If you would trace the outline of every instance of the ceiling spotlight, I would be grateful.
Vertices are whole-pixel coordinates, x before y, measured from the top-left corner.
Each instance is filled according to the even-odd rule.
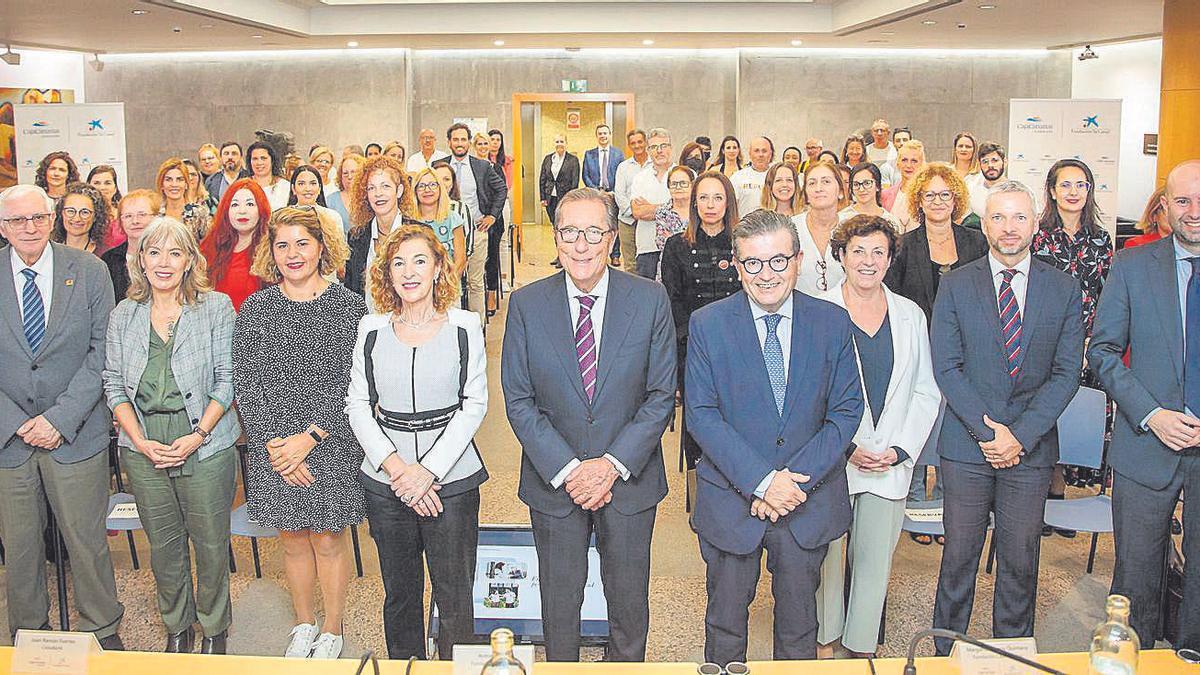
[[[94,71],[99,72],[103,71],[105,64],[100,58],[99,53],[94,53],[94,59],[88,62],[91,67]]]
[[[1085,45],[1085,47],[1078,57],[1078,61],[1085,61],[1089,60],[1098,59],[1099,57],[1093,50],[1090,45]]]
[[[977,9],[984,10],[992,10],[998,7],[994,4],[980,4]]]
[[[143,9],[133,9],[130,14],[137,16],[141,16],[149,14],[149,10]]]
[[[931,26],[936,25],[937,21],[930,19],[926,19],[928,20],[923,20],[921,23],[926,26]]]
[[[882,34],[880,35],[887,37],[893,36],[895,35],[895,31],[884,31],[880,33]]]
[[[651,46],[654,44],[654,40],[650,39],[646,39],[642,40],[642,45],[647,46]]]
[[[0,60],[9,65],[14,66],[19,66],[21,63],[21,55],[12,51],[9,44],[5,53],[0,55]]]
[[[256,39],[262,39],[264,35],[258,34],[253,34],[249,36],[251,37],[249,38]]]
[[[357,41],[352,40],[347,42],[347,47],[351,48],[355,48],[359,46],[359,45],[358,41]]]
[[[565,47],[565,51],[573,53],[581,52],[581,48],[577,46],[573,46],[571,47]]]
[[[498,39],[493,41],[493,45],[499,47],[501,47],[505,45],[505,41],[501,39]]]
[[[790,44],[794,47],[798,47],[802,45],[802,40],[798,39],[793,39]]]
[[[209,24],[205,23],[207,24],[200,24],[199,27],[201,29],[205,29],[205,30],[214,28],[214,24]]]

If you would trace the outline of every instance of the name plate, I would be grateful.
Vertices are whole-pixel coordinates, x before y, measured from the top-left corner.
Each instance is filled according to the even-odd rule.
[[[490,645],[453,645],[453,675],[479,675],[485,665],[492,656],[492,651]],[[514,657],[524,665],[526,673],[529,675],[533,674],[534,658],[534,647],[530,645],[515,645],[513,651]]]
[[[126,519],[138,519],[139,515],[136,503],[130,502],[128,503],[121,503],[114,506],[108,515],[109,518]]]
[[[937,507],[935,508],[910,508],[905,510],[905,516],[909,519],[915,522],[940,522],[943,518],[943,507]]]
[[[1013,660],[962,641],[956,641],[950,657],[956,660],[962,675],[1025,675],[1040,672]],[[1035,639],[1031,637],[1020,638],[985,640],[983,642],[1033,661],[1037,660],[1038,652]]]
[[[42,674],[46,673],[84,675],[88,672],[88,658],[90,654],[103,652],[93,633],[83,632],[69,632],[18,630],[11,665],[11,673]]]

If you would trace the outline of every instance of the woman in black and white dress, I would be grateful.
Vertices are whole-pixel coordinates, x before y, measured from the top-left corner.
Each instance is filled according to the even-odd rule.
[[[382,313],[369,315],[360,320],[345,411],[366,455],[359,476],[365,491],[370,530],[377,547],[385,589],[384,612],[385,633],[390,659],[425,658],[423,610],[424,566],[427,562],[440,617],[439,657],[450,658],[452,645],[468,643],[474,634],[472,592],[474,582],[481,484],[489,478],[473,439],[487,410],[486,354],[479,315],[456,307],[461,283],[446,250],[429,227],[405,225],[389,234],[369,270],[374,306]]]
[[[233,351],[237,402],[248,443],[246,492],[249,513],[259,524],[278,529],[285,552],[285,572],[298,623],[293,627],[285,656],[296,658],[337,658],[342,648],[342,622],[351,570],[349,527],[363,521],[363,492],[356,476],[363,454],[344,411],[343,393],[349,385],[354,327],[367,311],[361,295],[323,278],[343,265],[349,254],[340,230],[307,207],[286,207],[275,212],[258,246],[252,270],[257,277],[278,284],[252,294],[241,306],[235,325]],[[319,578],[323,598],[324,620],[318,623],[314,606],[314,585]]]

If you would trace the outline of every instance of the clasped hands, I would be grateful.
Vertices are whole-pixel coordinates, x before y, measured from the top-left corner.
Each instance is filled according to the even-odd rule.
[[[595,511],[612,501],[612,488],[619,474],[613,463],[606,458],[601,457],[583,461],[568,474],[563,486],[575,504],[588,511]]]
[[[871,473],[881,473],[890,470],[898,458],[895,450],[890,447],[879,453],[875,453],[856,445],[854,451],[848,459],[848,462],[862,472]]]
[[[266,449],[270,457],[272,469],[281,476],[285,483],[297,487],[307,487],[312,485],[315,480],[305,460],[310,452],[316,447],[316,441],[306,431],[285,437],[276,437],[266,442]]]
[[[178,467],[183,465],[188,457],[200,447],[204,440],[199,434],[193,432],[177,439],[170,445],[147,439],[133,442],[134,449],[151,461],[155,469],[162,469]]]
[[[436,517],[444,511],[443,505],[437,493],[441,488],[432,472],[417,462],[409,464],[393,453],[384,460],[382,467],[389,477],[391,490],[400,500],[415,511],[418,515],[426,517]]]
[[[1006,425],[996,422],[985,414],[983,420],[985,425],[992,429],[995,433],[994,439],[990,441],[980,442],[979,445],[988,463],[996,469],[1010,468],[1020,463],[1020,458],[1024,448]]]
[[[810,481],[810,476],[805,474],[784,469],[776,472],[762,498],[754,497],[751,506],[751,515],[762,520],[770,519],[773,523],[792,512],[807,500],[807,494],[799,486]]]
[[[1162,409],[1150,417],[1146,424],[1159,440],[1172,450],[1177,452],[1184,449],[1200,445],[1200,419],[1182,412]]]
[[[28,420],[18,428],[16,433],[27,445],[46,450],[54,450],[62,443],[63,437],[42,414]]]

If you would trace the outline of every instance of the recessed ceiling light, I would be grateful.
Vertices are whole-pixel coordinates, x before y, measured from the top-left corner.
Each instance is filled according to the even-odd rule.
[[[250,37],[253,39],[261,39],[264,37],[260,34],[252,34]]]
[[[150,13],[149,10],[141,9],[133,9],[130,13],[136,16],[142,16]]]
[[[802,40],[798,39],[795,39],[791,40],[791,45],[795,47],[798,47],[802,45]]]
[[[205,30],[214,28],[214,24],[202,24],[198,27],[201,29],[205,29]]]
[[[922,24],[927,26],[931,26],[936,25],[937,22],[934,20],[928,19],[922,21]]]
[[[505,45],[505,41],[501,39],[498,39],[493,41],[493,45],[498,47],[503,46]]]
[[[893,36],[895,35],[895,31],[884,31],[880,33],[882,34],[880,35],[887,37]]]
[[[654,44],[654,40],[650,39],[644,39],[641,43],[645,46],[650,46]]]
[[[992,10],[998,7],[994,4],[981,4],[977,6],[981,10]]]
[[[359,46],[359,42],[352,40],[347,42],[347,47],[351,48],[355,48]]]

